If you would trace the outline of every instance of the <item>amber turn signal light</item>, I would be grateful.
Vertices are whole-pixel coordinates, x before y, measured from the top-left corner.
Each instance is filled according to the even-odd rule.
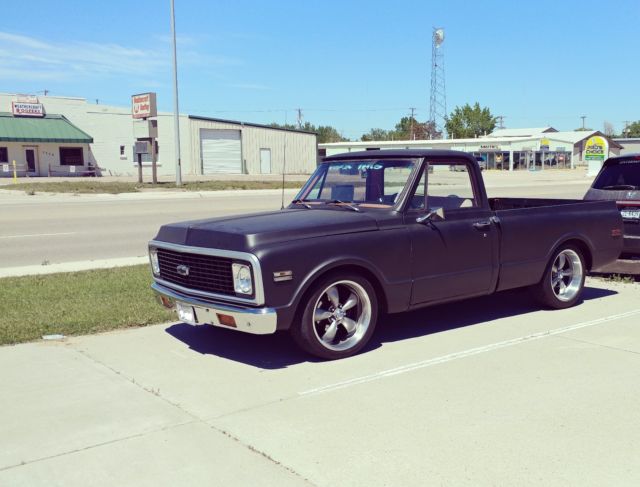
[[[221,325],[227,326],[235,328],[237,327],[235,320],[233,316],[217,313],[216,314],[218,320]]]

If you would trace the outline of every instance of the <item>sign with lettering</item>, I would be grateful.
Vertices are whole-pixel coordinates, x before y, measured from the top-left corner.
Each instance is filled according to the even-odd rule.
[[[40,103],[34,103],[12,102],[12,112],[14,116],[45,117],[44,106]]]
[[[542,138],[540,141],[540,150],[542,151],[549,150],[550,146],[550,142],[548,138]]]
[[[599,136],[591,136],[587,141],[585,145],[584,154],[584,160],[591,161],[604,161],[607,155],[608,151],[608,144],[607,140],[603,137]]]
[[[150,93],[138,94],[132,96],[132,117],[135,119],[144,119],[157,116],[156,93],[152,92]]]

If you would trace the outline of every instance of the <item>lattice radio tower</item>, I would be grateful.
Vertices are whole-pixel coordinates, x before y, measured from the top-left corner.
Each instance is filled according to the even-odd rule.
[[[432,53],[431,76],[430,105],[430,121],[438,132],[444,133],[445,117],[447,115],[446,106],[445,72],[443,44],[445,36],[443,28],[434,27],[432,37]]]

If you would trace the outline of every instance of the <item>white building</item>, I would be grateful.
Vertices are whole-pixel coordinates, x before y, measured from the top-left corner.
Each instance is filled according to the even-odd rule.
[[[0,93],[0,112],[2,116],[0,126],[0,164],[11,164],[14,159],[21,175],[44,176],[49,175],[88,174],[96,170],[98,175],[133,175],[137,173],[137,159],[134,154],[135,128],[131,113],[131,108],[89,103],[83,98],[48,96],[38,97],[35,104],[42,105],[44,116],[28,116],[31,124],[54,119],[63,119],[86,135],[82,161],[77,156],[72,165],[61,160],[60,150],[68,145],[67,141],[58,141],[41,137],[37,140],[11,140],[12,132],[17,129],[16,122],[23,123],[27,116],[12,113],[14,103],[20,100],[18,95]],[[304,174],[312,172],[316,165],[317,146],[315,133],[277,128],[258,124],[187,115],[180,115],[180,138],[182,175],[225,174],[280,174],[284,171],[289,174]],[[175,175],[174,122],[171,113],[158,113],[158,149],[157,166],[159,175]],[[144,155],[143,166],[150,166],[151,156]],[[4,166],[0,166],[0,176],[8,174],[2,172]]]
[[[557,168],[573,168],[579,165],[587,165],[590,158],[586,146],[594,141],[600,141],[603,151],[602,158],[619,154],[623,146],[598,131],[579,131],[561,132],[551,127],[540,128],[508,129],[497,130],[487,136],[465,139],[419,140],[382,141],[328,143],[319,145],[319,156],[327,156],[345,152],[378,149],[421,148],[447,149],[473,153],[486,168],[507,170]]]

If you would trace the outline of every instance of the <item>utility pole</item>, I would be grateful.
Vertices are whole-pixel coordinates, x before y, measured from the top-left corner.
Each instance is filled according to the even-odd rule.
[[[498,128],[500,129],[504,129],[504,120],[505,116],[501,115],[499,115],[495,118],[497,118],[499,122],[499,124]]]
[[[182,186],[181,165],[180,135],[179,133],[179,110],[178,89],[177,66],[176,32],[175,27],[175,17],[174,0],[170,0],[170,11],[172,40],[173,62],[173,77],[174,99],[174,138],[176,167],[176,186]]]
[[[628,127],[630,123],[630,121],[624,121],[625,126],[624,124],[623,135],[624,137],[628,137]]]
[[[414,129],[414,116],[416,108],[414,107],[410,107],[411,114],[410,117],[410,140],[415,140]]]
[[[298,129],[302,129],[303,121],[303,115],[302,110],[303,109],[299,108],[297,110],[297,123]]]
[[[582,115],[584,116],[579,117],[582,119],[582,130],[585,130],[585,122],[586,116]]]

